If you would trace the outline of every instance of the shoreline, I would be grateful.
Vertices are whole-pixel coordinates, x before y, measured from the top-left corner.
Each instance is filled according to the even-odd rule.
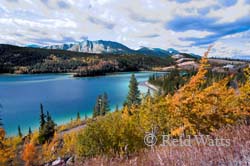
[[[140,85],[143,86],[147,87],[152,90],[155,91],[159,91],[159,87],[155,86],[156,85],[151,84],[147,81],[143,81],[145,82],[141,82]]]
[[[62,75],[66,74],[64,75],[69,75],[73,76],[78,73],[74,72],[46,72],[42,73],[42,72],[40,73],[0,73],[0,77],[2,74],[3,76],[6,75],[14,76],[23,75],[40,75],[53,74],[51,75],[55,74]],[[108,72],[103,75],[99,75],[87,76],[81,76],[84,77],[95,77],[104,76],[113,75],[125,73],[130,73],[135,72],[133,73],[142,72],[153,72],[162,73],[166,73],[166,71],[162,71],[150,70],[139,70],[137,71],[120,71],[112,72]],[[80,77],[75,77],[78,78],[82,78]]]

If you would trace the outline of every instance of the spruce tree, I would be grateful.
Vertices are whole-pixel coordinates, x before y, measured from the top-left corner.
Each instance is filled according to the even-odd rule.
[[[56,125],[52,119],[48,111],[47,110],[47,114],[46,118],[47,117],[45,125],[45,134],[44,132],[46,140],[50,140],[54,135],[55,131],[55,127]]]
[[[32,133],[32,131],[30,127],[29,128],[28,135],[30,136]]]
[[[80,115],[79,111],[78,113],[77,111],[77,116],[76,120],[79,121],[81,120]]]
[[[39,136],[38,138],[40,143],[44,143],[46,140],[45,136],[44,132],[45,134],[45,129],[46,119],[45,119],[46,117],[44,113],[43,105],[41,103],[40,105],[40,123],[39,132]]]
[[[99,96],[98,96],[94,107],[93,116],[94,117],[96,117],[100,115],[101,106],[102,98],[99,94]]]
[[[21,129],[19,124],[18,127],[18,135],[21,139],[22,138],[22,134]]]
[[[131,105],[135,105],[140,104],[141,101],[140,96],[140,92],[138,88],[138,83],[134,74],[132,74],[130,80],[129,86],[129,90],[127,98],[125,104],[126,105],[130,107]]]
[[[38,138],[40,143],[42,143],[42,144],[46,142],[46,141],[50,141],[51,138],[53,138],[55,131],[55,127],[56,125],[52,119],[48,111],[47,110],[47,115],[45,115],[43,110],[43,106],[41,103],[40,108],[41,108],[40,121],[39,136]]]
[[[146,94],[146,97],[150,97],[151,95],[149,87],[148,90]]]
[[[110,111],[108,99],[108,97],[107,93],[104,93],[102,96],[101,100],[101,104],[100,115],[104,116],[105,115]]]
[[[160,96],[164,93],[163,92],[162,88],[159,88],[158,92],[157,90],[157,95]]]
[[[41,131],[44,126],[46,121],[45,120],[46,117],[44,113],[43,106],[44,105],[40,104],[40,129]]]

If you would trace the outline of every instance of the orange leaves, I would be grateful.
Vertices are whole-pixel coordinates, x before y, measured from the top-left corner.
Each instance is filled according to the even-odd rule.
[[[35,146],[31,143],[29,143],[24,146],[24,150],[23,152],[22,159],[27,163],[24,165],[28,166],[30,166],[34,165],[36,160],[37,160],[36,157],[36,150]]]

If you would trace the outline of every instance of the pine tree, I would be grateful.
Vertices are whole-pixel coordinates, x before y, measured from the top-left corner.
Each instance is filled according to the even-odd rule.
[[[45,141],[50,141],[50,140],[54,135],[55,131],[55,127],[56,125],[52,119],[48,111],[47,110],[47,115],[45,115],[43,110],[43,106],[41,103],[40,107],[41,109],[40,120],[39,137],[39,139],[38,137],[40,143],[45,143]]]
[[[45,135],[44,132],[45,134],[45,130],[46,118],[45,120],[46,117],[44,113],[43,105],[41,103],[40,105],[40,121],[39,134],[39,138],[38,138],[40,143],[44,143],[46,140]]]
[[[102,96],[101,100],[101,104],[100,115],[104,116],[105,115],[110,111],[108,99],[107,93],[104,93]]]
[[[55,131],[55,127],[56,125],[52,119],[48,111],[47,110],[47,114],[46,118],[47,117],[45,125],[45,134],[44,132],[45,136],[45,140],[51,140],[49,139],[53,138]]]
[[[32,135],[32,131],[30,127],[29,128],[28,134],[29,136]]]
[[[18,135],[21,139],[22,138],[22,134],[21,129],[19,124],[18,127]]]
[[[136,105],[140,104],[141,101],[140,96],[140,92],[138,88],[138,83],[134,74],[132,74],[130,80],[129,86],[129,90],[127,98],[125,104],[126,105],[130,107],[132,105]]]
[[[95,106],[94,105],[93,117],[96,117],[100,115],[100,111],[101,107],[102,97],[99,95],[97,98]]]
[[[45,124],[45,119],[46,117],[44,113],[43,106],[44,105],[40,104],[40,128],[39,128],[41,131],[44,126]]]
[[[77,111],[77,116],[76,120],[79,121],[81,120],[80,115],[79,111],[78,113]]]
[[[146,97],[150,97],[151,95],[149,87],[148,90],[146,94]]]

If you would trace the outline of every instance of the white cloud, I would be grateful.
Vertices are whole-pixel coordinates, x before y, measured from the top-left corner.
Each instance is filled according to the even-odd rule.
[[[61,8],[57,5],[58,0],[41,1],[39,0],[30,0],[20,1],[16,2],[1,1],[0,14],[0,43],[6,43],[24,45],[28,43],[34,43],[38,41],[44,44],[52,44],[62,41],[66,37],[70,37],[76,40],[80,40],[83,36],[87,36],[91,40],[96,40],[100,39],[118,41],[132,48],[139,48],[140,46],[157,47],[166,49],[170,47],[195,53],[202,54],[207,48],[196,46],[190,47],[191,41],[181,40],[188,37],[203,38],[214,33],[203,30],[199,31],[195,30],[190,30],[182,32],[176,32],[165,27],[166,22],[174,19],[178,16],[197,16],[218,17],[220,22],[232,22],[246,15],[250,15],[250,6],[243,3],[244,0],[240,0],[234,5],[229,7],[213,8],[209,9],[204,15],[200,15],[200,10],[208,7],[219,5],[218,1],[202,0],[191,1],[187,3],[178,3],[174,1],[158,0],[64,0],[69,6],[69,8]],[[239,50],[246,50],[246,45],[242,44],[243,41],[238,39],[244,38],[244,34],[236,34],[223,38],[215,49],[219,55],[224,51],[222,45],[230,46],[233,50],[226,52],[231,55],[236,46],[241,45]],[[235,40],[233,47],[227,43],[231,40]],[[242,55],[248,53],[247,51],[241,51]],[[95,18],[91,23],[90,17]]]
[[[250,5],[246,5],[245,0],[238,0],[236,4],[232,6],[226,8],[222,8],[218,10],[211,10],[211,12],[209,14],[210,17],[216,17],[220,18],[219,23],[233,22],[245,16],[249,16],[250,18]]]
[[[211,54],[211,56],[227,57],[242,56],[249,56],[250,54],[250,50],[248,49],[250,45],[250,40],[248,39],[249,40],[238,38],[226,38],[228,39],[223,39],[219,41],[216,42],[213,47]]]

